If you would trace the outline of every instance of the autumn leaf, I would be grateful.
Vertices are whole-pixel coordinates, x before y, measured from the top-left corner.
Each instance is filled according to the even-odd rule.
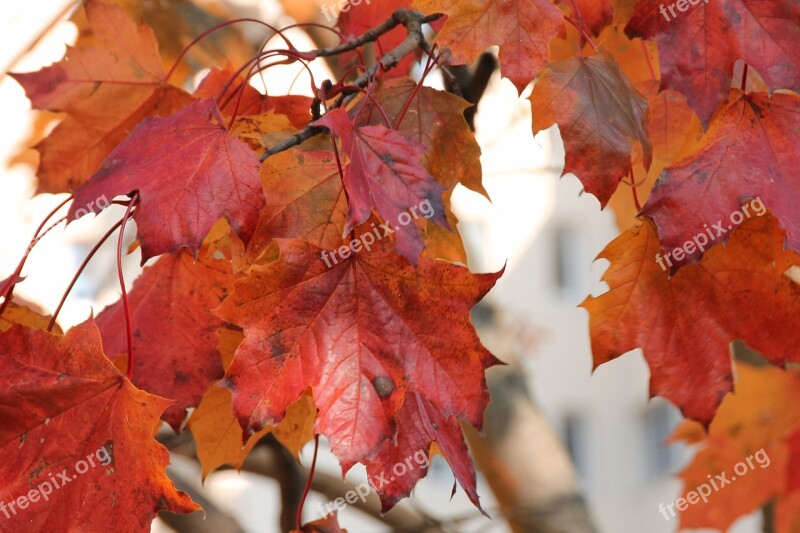
[[[771,367],[756,368],[739,362],[736,366],[736,391],[726,396],[709,428],[708,433],[692,462],[679,474],[684,482],[684,497],[704,484],[709,488],[702,491],[710,493],[703,505],[691,505],[681,513],[681,526],[691,528],[714,528],[725,531],[741,516],[746,515],[767,503],[771,498],[776,498],[779,506],[788,503],[786,496],[797,489],[800,479],[795,475],[793,484],[791,457],[800,454],[800,408],[796,401],[800,391],[800,374]],[[719,490],[712,490],[711,479]]]
[[[317,414],[309,395],[302,396],[299,400],[287,408],[286,416],[277,427],[267,426],[250,436],[243,445],[242,440],[242,429],[233,414],[230,389],[215,385],[208,388],[197,408],[193,412],[187,426],[192,432],[197,448],[197,455],[202,467],[202,479],[221,466],[227,464],[240,469],[249,453],[264,436],[271,432],[298,459],[301,448],[313,438],[313,423]],[[219,334],[220,340],[219,345],[224,367],[228,368],[232,360],[236,349],[245,336],[240,332],[222,328]]]
[[[321,248],[331,250],[342,245],[348,210],[347,200],[343,190],[338,168],[333,152],[293,150],[277,154],[266,160],[261,173],[264,189],[271,191],[255,232],[242,257],[246,264],[254,263],[268,246],[272,238],[302,239],[312,243]]]
[[[69,213],[70,220],[75,219],[76,210],[83,206],[91,206],[90,211],[97,212],[101,208],[89,203],[102,196],[109,198],[139,191],[140,201],[133,218],[137,223],[138,236],[142,247],[142,261],[161,254],[175,251],[185,246],[196,253],[213,224],[221,217],[225,217],[239,237],[246,242],[254,231],[260,209],[265,202],[258,171],[260,166],[257,156],[244,142],[230,135],[224,128],[212,100],[198,100],[167,118],[154,117],[147,119],[134,130],[126,140],[111,153],[91,180],[77,191]]]
[[[26,305],[21,305],[13,301],[9,302],[0,318],[0,333],[4,332],[11,328],[14,324],[19,324],[33,329],[46,330],[50,321],[50,317],[43,316]],[[60,334],[61,330],[56,323],[53,328],[56,333]],[[0,282],[0,287],[3,287],[3,282]]]
[[[383,120],[382,115],[374,106],[379,105],[401,133],[420,142],[427,150],[423,160],[425,167],[437,181],[447,188],[443,196],[443,205],[450,228],[426,220],[424,228],[426,246],[423,252],[426,256],[467,264],[466,255],[457,227],[457,219],[450,209],[448,198],[458,183],[489,198],[482,184],[481,151],[474,135],[464,117],[464,111],[471,105],[461,98],[446,92],[422,86],[408,78],[396,78],[379,83],[375,89],[374,100],[367,103],[369,107],[358,113],[357,119],[361,125],[381,125]],[[454,166],[453,161],[461,163]],[[365,117],[371,117],[368,123]]]
[[[703,423],[710,422],[724,395],[731,390],[733,383],[729,344],[739,338],[776,365],[799,361],[796,347],[800,341],[800,288],[783,273],[800,260],[800,256],[783,248],[784,233],[773,216],[766,215],[748,220],[735,230],[726,246],[716,246],[707,252],[700,263],[685,266],[673,276],[659,266],[658,257],[666,268],[654,224],[646,218],[641,226],[628,230],[609,244],[599,256],[611,263],[603,278],[611,289],[598,297],[589,297],[581,304],[589,313],[592,350],[596,367],[640,346],[651,371],[650,396],[663,396],[680,408],[685,416]]]
[[[723,2],[704,2],[698,5],[683,3],[684,9],[674,7],[659,0],[639,0],[626,29],[627,33],[657,40],[662,74],[662,87],[676,90],[684,94],[705,125],[729,93],[734,64],[740,58],[757,70],[772,89],[800,89],[800,11],[795,4],[781,0],[727,0]]]
[[[601,52],[592,57],[578,57],[550,64],[537,81],[530,99],[532,109],[534,134],[558,124],[565,145],[566,157],[564,173],[573,173],[581,180],[587,192],[595,195],[603,208],[623,178],[627,177],[632,167],[631,157],[634,143],[640,143],[643,150],[645,168],[649,168],[652,158],[652,144],[648,136],[649,112],[646,99],[637,92],[611,56]]]
[[[202,258],[196,263],[190,253],[184,250],[172,255],[162,256],[153,266],[147,267],[134,284],[128,295],[129,306],[133,326],[134,384],[150,393],[177,401],[165,411],[163,418],[179,433],[187,408],[196,406],[211,383],[222,377],[223,371],[218,350],[217,329],[222,326],[222,321],[209,311],[218,306],[232,289],[233,279],[229,261]],[[127,354],[127,337],[123,302],[119,301],[101,312],[95,320],[103,338],[104,350],[113,359],[118,355]]]
[[[288,406],[310,386],[319,412],[314,433],[326,435],[345,472],[355,463],[372,461],[400,427],[412,432],[397,439],[419,442],[427,449],[432,441],[450,440],[444,428],[418,426],[407,420],[412,416],[436,420],[454,417],[480,428],[487,399],[483,370],[497,361],[480,344],[469,322],[469,309],[490,289],[499,274],[472,275],[466,268],[421,258],[415,269],[382,240],[368,253],[356,254],[328,269],[319,249],[304,241],[275,239],[279,254],[274,262],[253,266],[246,277],[237,280],[234,292],[219,309],[220,316],[244,328],[246,337],[225,377],[233,395],[234,412],[248,435],[282,419]],[[412,403],[415,393],[425,402],[426,413]],[[417,449],[400,449],[401,454],[412,455]],[[472,480],[459,477],[466,489]],[[453,462],[468,460],[454,456]]]
[[[337,512],[335,511],[324,518],[320,519],[304,524],[300,529],[294,530],[290,533],[347,533],[347,530],[340,527],[338,523]]]
[[[159,510],[188,513],[199,509],[187,495],[177,491],[165,472],[170,455],[152,436],[161,414],[170,402],[138,390],[118,372],[102,353],[100,334],[91,320],[71,329],[64,337],[16,325],[0,335],[0,440],[0,454],[13,460],[0,462],[0,502],[17,502],[17,512],[3,518],[3,527],[15,531],[56,531],[69,530],[139,532],[148,529]],[[28,503],[19,503],[24,496]]]
[[[394,125],[400,133],[421,143],[427,149],[422,162],[430,173],[450,192],[458,183],[489,198],[482,184],[481,149],[464,116],[464,111],[471,105],[464,99],[447,92],[424,86],[418,87],[416,82],[409,78],[397,78],[381,82],[375,89],[374,98],[392,120]],[[383,118],[376,110],[369,114],[364,110],[359,116],[371,116],[370,125],[381,125]],[[455,160],[461,164],[452,164]]]
[[[427,475],[434,446],[443,451],[443,455],[469,498],[477,508],[482,510],[480,505],[476,487],[476,474],[464,438],[458,418],[443,416],[422,394],[408,394],[397,416],[397,443],[390,441],[385,442],[375,458],[366,463],[368,478],[375,481],[376,489],[381,496],[382,512],[388,512],[395,504],[408,495],[420,479]],[[402,470],[394,465],[403,465]],[[398,471],[405,473],[398,475]]]
[[[414,0],[413,7],[426,13],[440,12],[447,15],[448,19],[436,38],[439,45],[451,49],[452,61],[458,64],[470,64],[490,46],[499,45],[500,51],[501,72],[521,91],[533,80],[539,70],[548,63],[548,43],[554,37],[565,37],[563,13],[549,0]]]
[[[96,171],[104,159],[143,118],[153,115],[168,115],[190,103],[192,98],[180,89],[167,85],[158,50],[158,44],[151,29],[146,26],[137,27],[121,7],[92,1],[86,8],[87,15],[96,37],[97,46],[90,48],[68,48],[65,59],[38,72],[12,75],[24,88],[34,108],[68,113],[67,118],[45,139],[36,146],[41,155],[38,192],[69,192],[78,188]]]
[[[237,25],[223,23],[235,17],[233,12],[218,0],[171,0],[167,2],[154,2],[147,0],[84,0],[83,5],[75,11],[69,20],[78,28],[77,47],[95,46],[96,36],[87,19],[85,11],[88,5],[101,3],[121,6],[133,21],[146,24],[151,28],[158,42],[162,65],[165,70],[173,69],[170,78],[176,86],[192,85],[192,76],[211,65],[223,65],[229,62],[241,64],[249,60],[258,50],[248,40]],[[193,39],[207,30],[219,25],[214,31],[187,49]]]
[[[448,226],[441,197],[445,187],[436,181],[421,163],[426,150],[422,143],[386,126],[355,126],[346,112],[337,108],[314,123],[329,128],[341,141],[343,153],[347,154],[349,161],[345,169],[343,182],[349,205],[349,210],[344,232],[349,234],[356,225],[363,223],[371,217],[373,208],[382,219],[396,231],[398,251],[411,262],[415,261],[424,247],[419,230],[415,224],[406,225],[401,232],[396,224],[399,214],[406,213],[411,208],[427,202],[434,213],[430,219],[443,226]]]
[[[655,219],[664,248],[669,250],[681,246],[698,234],[708,231],[715,237],[710,244],[723,241],[733,226],[731,214],[740,211],[742,200],[759,197],[762,204],[778,217],[785,228],[789,247],[800,251],[800,214],[796,208],[799,201],[797,171],[800,166],[800,99],[797,95],[778,93],[771,96],[761,93],[746,94],[734,89],[729,102],[718,112],[702,138],[687,145],[681,155],[662,174],[642,212]],[[689,259],[696,259],[703,251],[698,250],[689,255]]]

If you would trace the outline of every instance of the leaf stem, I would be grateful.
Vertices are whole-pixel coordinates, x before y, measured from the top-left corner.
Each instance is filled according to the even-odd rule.
[[[646,60],[651,78],[653,80],[657,80],[657,79],[647,47],[645,41],[642,39],[640,42],[643,54]]]
[[[564,15],[565,20],[571,23],[574,27],[580,31],[581,35],[581,40],[579,46],[579,54],[580,56],[580,51],[583,47],[582,46],[584,39],[591,45],[595,52],[597,52],[597,47],[592,39],[584,29],[582,23],[578,22],[573,18],[567,15]]]
[[[421,76],[403,107],[400,113],[396,117],[394,125],[394,129],[399,129],[400,126],[410,106],[423,84],[426,78],[432,70],[438,63],[440,55],[436,55],[428,54],[428,58],[426,62],[426,66]],[[433,51],[435,54],[438,45],[434,45]]]
[[[440,14],[425,16],[421,12],[403,9],[399,9],[393,13],[391,20],[398,20],[408,31],[407,37],[396,47],[381,58],[381,60],[360,76],[351,84],[356,87],[362,88],[370,83],[378,72],[389,70],[397,65],[400,60],[421,46],[425,41],[421,25],[441,18]],[[268,157],[291,148],[320,133],[324,132],[326,128],[309,124],[306,128],[282,142],[264,151],[259,158],[261,162],[265,161]],[[332,107],[333,108],[344,106],[358,93],[356,91],[350,92],[343,92]],[[389,21],[377,27],[382,29],[388,27]],[[397,27],[398,23],[394,23],[391,28]],[[378,37],[373,32],[373,39]]]
[[[302,529],[302,513],[307,496],[310,491],[311,486],[314,475],[319,447],[319,435],[315,434],[315,442],[313,458],[305,488],[298,507],[297,516],[297,528],[300,532]]]
[[[244,22],[253,22],[259,24],[268,28],[281,37],[289,48],[295,50],[294,46],[283,34],[283,30],[278,29],[267,23],[258,19],[248,18],[240,18],[223,22],[203,32],[190,42],[181,52],[170,69],[166,74],[164,78],[165,83],[168,81],[188,51],[200,41],[212,33],[227,26],[237,23]]]
[[[125,226],[133,208],[138,202],[139,198],[139,194],[136,190],[131,200],[121,221],[118,241],[117,246],[117,268],[125,316],[128,354],[127,369],[126,375],[128,379],[132,381],[134,366],[133,342],[131,318],[131,315],[127,293],[125,286],[122,264],[122,248]]]
[[[629,174],[631,182],[631,186],[634,204],[637,210],[637,214],[642,208],[638,197],[637,190],[637,185],[634,177],[633,168],[631,167]]]
[[[44,235],[39,236],[47,222],[66,204],[74,198],[71,194],[62,202],[55,207],[45,218],[40,224],[34,234],[26,250],[17,267],[8,280],[5,286],[0,290],[0,294],[4,295],[4,300],[0,306],[0,317],[7,307],[13,294],[14,287],[18,281],[22,270],[29,255],[33,248]],[[45,231],[45,234],[58,224],[64,220],[62,218]]]
[[[744,92],[746,88],[747,77],[748,71],[748,64],[744,63],[742,75],[741,86],[741,90]]]
[[[47,328],[48,332],[52,331],[58,316],[68,296],[82,273],[94,255],[105,242],[116,230],[122,224],[123,220],[121,218],[115,225],[110,228],[107,232],[91,250],[78,269],[69,284],[51,318]]]

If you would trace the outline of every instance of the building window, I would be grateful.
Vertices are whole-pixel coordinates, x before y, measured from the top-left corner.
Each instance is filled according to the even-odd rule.
[[[581,243],[582,236],[571,226],[558,224],[553,234],[553,255],[554,283],[563,298],[568,299],[579,297],[584,292],[580,268],[582,264]]]

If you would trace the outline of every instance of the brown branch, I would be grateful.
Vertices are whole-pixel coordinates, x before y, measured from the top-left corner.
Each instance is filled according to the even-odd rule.
[[[350,506],[388,525],[394,531],[414,531],[418,532],[435,531],[440,531],[439,524],[433,523],[416,513],[401,506],[398,506],[381,516],[381,503],[376,493],[371,491],[363,503],[360,498]],[[311,489],[315,492],[322,494],[330,501],[342,498],[350,491],[354,491],[356,486],[338,477],[317,470],[312,481]],[[276,476],[275,466],[263,449],[256,447],[249,455],[242,466],[241,470],[272,478]],[[313,508],[309,508],[317,514],[319,513]],[[320,515],[313,518],[321,518]]]
[[[389,19],[381,24],[368,30],[362,35],[338,46],[323,49],[319,50],[314,53],[315,57],[327,57],[339,54],[356,49],[368,43],[373,42],[396,27],[402,25],[408,28],[409,21],[413,20],[417,20],[422,24],[429,23],[439,19],[444,15],[436,14],[428,16],[424,16],[419,12],[412,11],[401,8],[395,11]]]
[[[282,531],[290,531],[294,529],[297,512],[300,504],[305,483],[305,479],[301,467],[290,452],[270,433],[259,442],[258,446],[263,446],[270,451],[275,472],[275,479],[279,484],[281,496],[280,526]]]
[[[392,14],[392,18],[384,23],[369,30],[362,36],[340,46],[321,50],[315,53],[315,57],[323,57],[350,50],[374,40],[399,25],[404,26],[408,32],[407,37],[395,48],[383,56],[381,60],[356,79],[351,85],[360,88],[365,87],[379,71],[392,69],[405,57],[413,52],[425,42],[422,30],[422,24],[441,18],[440,14],[425,16],[422,12],[403,9],[399,9]],[[262,163],[271,156],[296,146],[317,135],[324,132],[326,128],[309,124],[305,128],[289,138],[264,151],[259,158]],[[343,92],[333,105],[332,109],[338,108],[347,104],[358,92],[354,89]]]
[[[385,524],[397,532],[428,532],[441,531],[440,524],[424,515],[402,506],[397,506],[382,516],[381,505],[378,495],[371,491],[364,502],[359,498],[352,507]],[[260,443],[250,453],[244,463],[241,470],[278,480],[282,476],[281,468],[277,463],[274,453]],[[318,469],[315,473],[311,487],[313,491],[323,495],[330,501],[345,497],[347,492],[355,489],[355,485],[333,475],[326,474]],[[196,445],[190,432],[186,431],[177,436],[166,429],[157,436],[158,441],[173,453],[197,462]],[[165,513],[164,516],[176,524],[185,515],[174,515]],[[181,490],[189,491],[194,499],[193,488],[181,483]],[[176,473],[170,470],[170,475],[175,480],[176,484],[180,483]],[[219,471],[233,469],[226,465],[218,469]]]

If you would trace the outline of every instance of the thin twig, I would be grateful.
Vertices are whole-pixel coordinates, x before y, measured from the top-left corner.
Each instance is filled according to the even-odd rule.
[[[386,71],[392,69],[405,57],[416,50],[425,40],[421,25],[440,18],[439,14],[425,16],[422,12],[403,9],[398,9],[388,21],[368,31],[362,36],[341,46],[321,50],[315,53],[316,57],[322,57],[342,52],[375,40],[383,34],[400,25],[404,26],[408,32],[407,37],[395,48],[383,56],[381,60],[361,75],[351,85],[352,89],[344,90],[330,109],[344,106],[359,93],[357,89],[365,87],[381,71]],[[309,124],[305,128],[289,138],[264,151],[259,158],[262,163],[271,156],[297,146],[307,140],[325,131],[326,128]],[[361,43],[356,46],[351,43]]]

